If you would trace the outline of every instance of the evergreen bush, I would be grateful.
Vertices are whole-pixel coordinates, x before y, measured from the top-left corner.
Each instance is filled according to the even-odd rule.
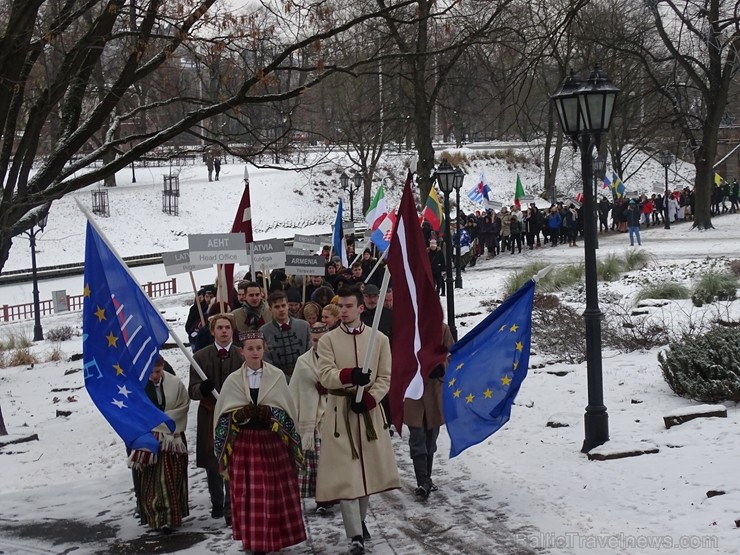
[[[616,281],[619,277],[621,272],[624,271],[624,262],[615,253],[609,253],[603,258],[597,261],[597,275],[599,280],[604,281]]]
[[[658,359],[664,378],[672,390],[679,396],[703,402],[711,403],[737,399],[740,392],[740,327],[722,327],[718,326],[713,328],[705,335],[694,337],[683,336],[680,340],[670,343],[667,350],[658,354]]]
[[[695,284],[691,298],[694,305],[700,307],[704,304],[709,304],[717,300],[731,301],[736,299],[738,283],[738,277],[729,272],[710,270],[701,275],[699,279]]]
[[[512,294],[522,286],[527,280],[531,279],[534,275],[548,265],[542,262],[534,262],[529,264],[521,269],[516,271],[508,277],[506,279],[504,283],[504,296],[507,297]],[[547,288],[548,275],[538,282],[537,287],[537,291],[550,291]]]
[[[639,290],[635,298],[636,302],[647,299],[667,299],[671,300],[682,299],[688,299],[690,296],[690,290],[684,285],[674,282],[669,281],[664,283],[649,284]]]
[[[652,262],[654,258],[648,251],[641,249],[629,249],[625,251],[623,258],[623,266],[625,271],[630,271],[642,269],[648,266]]]

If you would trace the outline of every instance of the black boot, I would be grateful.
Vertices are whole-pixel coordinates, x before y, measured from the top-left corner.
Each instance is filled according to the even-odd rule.
[[[437,491],[438,487],[434,484],[431,478],[432,474],[433,462],[433,455],[427,457],[427,476],[428,476],[431,487],[430,486],[430,491]]]
[[[414,469],[417,482],[417,487],[415,490],[415,494],[419,497],[425,499],[430,495],[432,484],[428,472],[428,457],[424,455],[413,458]]]

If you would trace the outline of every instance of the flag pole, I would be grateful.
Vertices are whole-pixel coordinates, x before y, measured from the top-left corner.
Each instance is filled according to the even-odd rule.
[[[387,255],[389,248],[388,246],[386,249],[381,255],[378,259],[376,263],[368,275],[365,279],[365,283],[368,283],[368,281],[372,276],[375,272],[381,263],[385,258]]]
[[[206,323],[201,304],[198,298],[196,285],[192,270],[187,273],[189,274],[195,298],[195,301],[200,318],[201,324],[205,327]]]
[[[151,299],[148,295],[144,295],[154,310],[158,315],[169,331],[170,335],[189,361],[191,365],[196,372],[204,381],[207,377],[199,365],[194,359],[190,350],[186,348],[167,321],[160,312],[153,304]],[[99,227],[86,207],[82,205],[79,198],[75,197],[76,203],[91,225],[106,244],[121,265],[133,280],[138,284],[138,280],[134,275],[115,249],[114,249],[104,233]],[[215,398],[218,398],[218,393],[215,389],[211,392]]]
[[[380,319],[383,307],[380,303],[376,308],[370,333],[370,340],[364,357],[362,369],[363,373],[367,374],[369,370],[368,368],[371,356],[374,350],[377,336]],[[388,287],[390,276],[390,271],[385,271],[380,289],[379,298],[381,302],[385,297]],[[358,386],[355,401],[359,403],[362,399],[364,391],[364,386]]]

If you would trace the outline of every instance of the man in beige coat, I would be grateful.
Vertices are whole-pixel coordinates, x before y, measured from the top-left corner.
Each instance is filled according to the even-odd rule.
[[[404,422],[409,428],[409,446],[417,483],[415,494],[425,500],[436,488],[431,479],[434,453],[437,449],[437,440],[441,426],[444,422],[444,418],[442,402],[442,385],[447,365],[447,361],[432,370],[429,376],[425,381],[423,394],[421,398],[417,400],[406,398],[404,402]],[[453,345],[454,339],[447,324],[443,323],[442,344],[448,349]]]
[[[387,337],[378,332],[368,366],[370,373],[362,373],[362,367],[371,337],[371,329],[363,324],[360,317],[363,309],[362,293],[353,289],[343,289],[338,292],[341,325],[321,338],[317,348],[320,383],[329,390],[328,402],[321,430],[322,442],[317,475],[316,502],[339,501],[346,533],[352,544],[350,552],[354,555],[365,553],[364,540],[370,538],[364,523],[369,495],[401,487],[400,480],[388,429],[389,424],[379,403],[389,390],[391,375],[391,353]],[[362,400],[357,404],[355,397],[358,386],[365,386]]]

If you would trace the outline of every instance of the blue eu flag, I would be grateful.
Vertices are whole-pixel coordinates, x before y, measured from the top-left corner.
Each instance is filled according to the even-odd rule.
[[[121,264],[105,241],[88,221],[87,227],[84,282],[83,331],[83,354],[85,386],[94,403],[130,449],[146,449],[157,453],[159,443],[150,431],[164,421],[173,432],[174,422],[147,398],[145,387],[161,346],[169,336],[169,330],[136,282]]]
[[[531,316],[534,296],[535,280],[529,280],[526,284],[504,301],[498,308],[450,348],[451,357],[445,377],[445,384],[443,392],[443,407],[447,429],[451,442],[450,459],[466,449],[483,441],[499,429],[509,420],[512,406],[523,380],[527,374],[531,342]]]

